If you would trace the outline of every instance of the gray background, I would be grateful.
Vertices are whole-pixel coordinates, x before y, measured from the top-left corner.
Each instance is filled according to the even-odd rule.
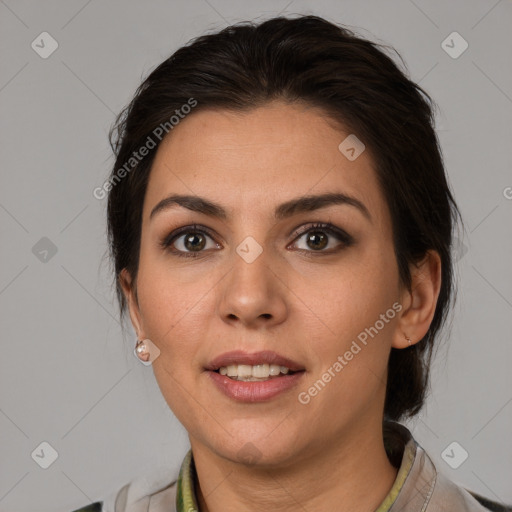
[[[178,467],[188,448],[187,434],[168,408],[158,389],[150,366],[140,365],[133,354],[135,336],[130,324],[123,338],[106,260],[105,217],[106,201],[93,198],[92,190],[103,183],[113,162],[106,136],[115,114],[128,102],[143,76],[192,37],[246,19],[265,19],[278,14],[311,13],[350,26],[363,37],[394,46],[407,62],[410,76],[428,91],[440,105],[437,125],[451,183],[468,229],[456,250],[460,290],[450,338],[440,351],[433,372],[432,394],[421,416],[407,424],[439,468],[453,480],[495,500],[512,501],[512,371],[512,281],[511,276],[512,156],[512,4],[509,0],[436,1],[283,1],[237,2],[231,0],[141,1],[100,0],[44,1],[0,0],[1,75],[0,86],[2,152],[1,157],[0,221],[1,231],[0,302],[2,353],[0,360],[0,511],[69,511],[104,497],[132,479],[164,466]],[[440,454],[455,440],[470,454],[458,469],[452,469]],[[470,44],[463,54],[453,59],[440,44],[455,30]],[[43,470],[31,455],[44,440],[58,452],[57,461]],[[30,45],[45,30],[60,46],[45,60]],[[49,246],[48,237],[58,252],[43,253]]]

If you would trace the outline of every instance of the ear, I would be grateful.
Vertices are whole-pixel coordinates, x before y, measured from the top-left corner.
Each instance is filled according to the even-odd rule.
[[[120,273],[118,279],[126,299],[132,324],[137,335],[138,339],[145,339],[146,337],[141,319],[135,283],[132,284],[132,278],[125,267]]]
[[[405,289],[401,296],[402,311],[391,346],[398,349],[407,348],[409,344],[406,337],[411,339],[411,346],[421,340],[426,334],[434,317],[441,284],[441,260],[438,251],[430,250],[421,262],[411,265],[411,291]]]

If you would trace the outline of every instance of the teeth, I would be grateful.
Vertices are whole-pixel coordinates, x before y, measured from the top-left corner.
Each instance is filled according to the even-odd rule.
[[[265,380],[270,377],[274,377],[281,374],[286,374],[290,371],[288,367],[271,364],[262,364],[258,365],[230,365],[226,367],[219,367],[219,373],[226,376],[236,378],[236,380]]]
[[[266,378],[270,375],[274,375],[274,373],[271,373],[269,364],[260,364],[262,365],[249,366],[250,370],[252,377],[261,378]],[[240,373],[237,374],[240,376]]]

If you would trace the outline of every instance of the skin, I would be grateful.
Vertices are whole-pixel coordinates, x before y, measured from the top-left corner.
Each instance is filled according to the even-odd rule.
[[[245,113],[205,110],[188,115],[164,140],[153,164],[144,203],[139,270],[135,292],[130,275],[124,270],[119,277],[129,304],[130,317],[139,339],[148,338],[162,351],[152,365],[157,382],[169,407],[188,431],[199,481],[197,492],[200,510],[210,512],[271,509],[275,511],[332,510],[375,510],[390,490],[398,473],[387,458],[381,435],[388,359],[391,347],[402,349],[425,336],[434,315],[441,279],[439,254],[431,251],[419,265],[411,267],[413,278],[412,293],[401,287],[392,242],[390,212],[378,185],[369,150],[350,162],[337,148],[348,134],[328,121],[320,110],[300,104],[274,102]],[[204,366],[217,355],[235,348],[249,352],[271,349],[302,364],[306,370],[299,385],[265,402],[248,404],[232,401],[213,386]],[[373,325],[396,301],[403,307],[306,406],[297,400],[299,392],[308,390],[366,328]],[[335,191],[351,195],[363,202],[371,214],[372,222],[350,205],[333,205],[276,222],[272,217],[275,206],[299,196]],[[174,229],[195,223],[213,230],[214,238],[203,235],[207,245],[198,258],[179,258],[158,245]],[[171,193],[199,195],[221,204],[231,216],[225,221],[175,206],[148,219],[152,208]],[[294,237],[295,228],[307,229],[313,222],[330,222],[355,238],[349,247],[327,231],[329,247],[317,249],[307,242],[307,234]],[[250,265],[236,253],[236,247],[248,236],[252,236],[264,250]],[[249,465],[238,452],[250,441],[259,451],[259,458]],[[182,232],[173,247],[187,252]]]

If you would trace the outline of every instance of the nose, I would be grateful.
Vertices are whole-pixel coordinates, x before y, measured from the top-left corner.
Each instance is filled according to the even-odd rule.
[[[286,297],[290,292],[285,283],[283,268],[272,262],[264,250],[254,261],[246,260],[234,252],[232,268],[220,284],[219,313],[224,321],[233,324],[239,323],[249,328],[256,328],[260,326],[270,327],[283,322],[286,317],[288,310]]]

